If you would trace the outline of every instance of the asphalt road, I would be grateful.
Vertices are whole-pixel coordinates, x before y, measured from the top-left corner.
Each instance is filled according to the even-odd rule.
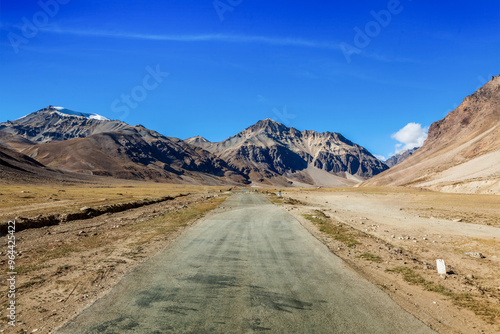
[[[277,333],[435,333],[401,308],[383,292],[348,268],[344,263],[304,229],[299,222],[284,210],[272,204],[262,195],[251,193],[241,193],[232,196],[222,205],[231,209],[205,219],[187,231],[166,249],[125,276],[110,293],[85,310],[56,333],[252,333],[256,332]]]

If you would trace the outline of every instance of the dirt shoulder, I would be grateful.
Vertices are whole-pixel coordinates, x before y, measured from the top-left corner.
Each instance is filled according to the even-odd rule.
[[[0,323],[0,332],[17,333],[49,333],[70,319],[104,295],[128,272],[138,264],[154,255],[180,235],[184,230],[226,199],[225,195],[213,190],[208,192],[181,197],[171,200],[117,213],[109,213],[90,219],[73,221],[53,226],[24,230],[16,233],[16,246],[18,252],[16,260],[16,317],[17,323],[14,331],[4,322]],[[7,293],[8,288],[4,279],[0,286],[0,302],[4,311],[8,304]],[[1,251],[2,259],[0,263],[6,269],[6,248]],[[2,244],[7,245],[7,236],[2,238]]]
[[[464,196],[423,191],[382,189],[362,190],[353,188],[340,191],[316,190],[295,190],[283,192],[283,199],[270,195],[273,202],[282,205],[302,223],[309,231],[358,272],[379,286],[396,302],[440,333],[500,333],[500,231],[498,217],[497,198]],[[448,274],[443,276],[437,274],[436,259],[445,259]],[[485,257],[477,258],[465,254],[467,252],[480,253]],[[482,203],[480,208],[472,202]],[[440,217],[433,217],[439,213]]]

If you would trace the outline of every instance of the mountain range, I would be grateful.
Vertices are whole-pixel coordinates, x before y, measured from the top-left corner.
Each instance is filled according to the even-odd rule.
[[[251,126],[239,133],[221,142],[213,143],[201,137],[188,138],[186,142],[200,147],[212,153],[251,179],[263,183],[269,181],[273,184],[346,186],[355,184],[381,172],[388,168],[364,148],[350,141],[338,133],[307,131],[300,131],[294,128],[287,127],[270,119],[266,119]]]
[[[140,125],[131,125],[93,113],[80,113],[61,107],[49,106],[16,120],[0,123],[0,181],[30,180],[34,182],[39,178],[45,180],[88,180],[97,176],[164,182],[213,185],[290,186],[304,187],[317,186],[413,186],[442,191],[500,194],[500,74],[469,96],[443,119],[433,123],[429,129],[428,136],[422,147],[402,152],[383,163],[361,146],[334,132],[319,133],[311,130],[300,131],[269,119],[262,120],[221,142],[211,142],[199,135],[185,140],[166,136]]]
[[[0,144],[9,149],[25,155],[50,168],[90,175],[109,176],[117,178],[200,184],[220,184],[300,186],[351,186],[379,173],[388,168],[364,148],[348,140],[338,133],[318,133],[314,131],[299,131],[269,119],[261,121],[230,138],[218,143],[212,143],[201,137],[190,138],[184,141],[179,139],[162,135],[141,125],[133,126],[120,121],[110,120],[97,114],[78,113],[65,108],[49,106],[14,121],[0,122]]]

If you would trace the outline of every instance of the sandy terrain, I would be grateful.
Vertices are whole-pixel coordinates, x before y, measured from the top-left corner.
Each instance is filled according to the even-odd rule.
[[[500,151],[495,151],[483,155],[474,159],[440,172],[430,181],[419,183],[418,186],[434,189],[447,192],[470,193],[500,194],[500,165],[496,162],[500,161]]]
[[[378,284],[396,301],[440,333],[500,333],[500,210],[498,204],[500,200],[497,196],[446,194],[427,191],[392,189],[372,189],[352,188],[340,190],[295,190],[283,192],[284,201],[273,196],[276,202],[288,203],[283,205],[336,254],[367,277]],[[359,243],[350,247],[318,229],[323,227],[304,218],[304,214],[319,214],[315,209],[325,213],[332,223],[344,226],[355,235]],[[427,283],[409,284],[395,268],[408,268]],[[436,259],[445,259],[449,275],[439,276],[436,270]],[[480,252],[485,258],[476,258],[466,255],[465,252]],[[438,285],[447,291],[442,293],[431,291]]]

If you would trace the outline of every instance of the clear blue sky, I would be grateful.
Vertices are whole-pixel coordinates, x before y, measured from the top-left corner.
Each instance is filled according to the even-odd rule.
[[[390,136],[411,122],[427,126],[444,116],[494,75],[500,74],[500,1],[452,1],[355,1],[169,0],[137,1],[55,0],[27,1],[0,1],[0,121],[12,120],[51,104],[83,112],[96,113],[133,124],[140,124],[166,135],[182,138],[201,135],[212,141],[221,141],[261,119],[270,118],[301,130],[335,131],[364,146],[375,154],[387,156],[395,150],[396,140]]]

